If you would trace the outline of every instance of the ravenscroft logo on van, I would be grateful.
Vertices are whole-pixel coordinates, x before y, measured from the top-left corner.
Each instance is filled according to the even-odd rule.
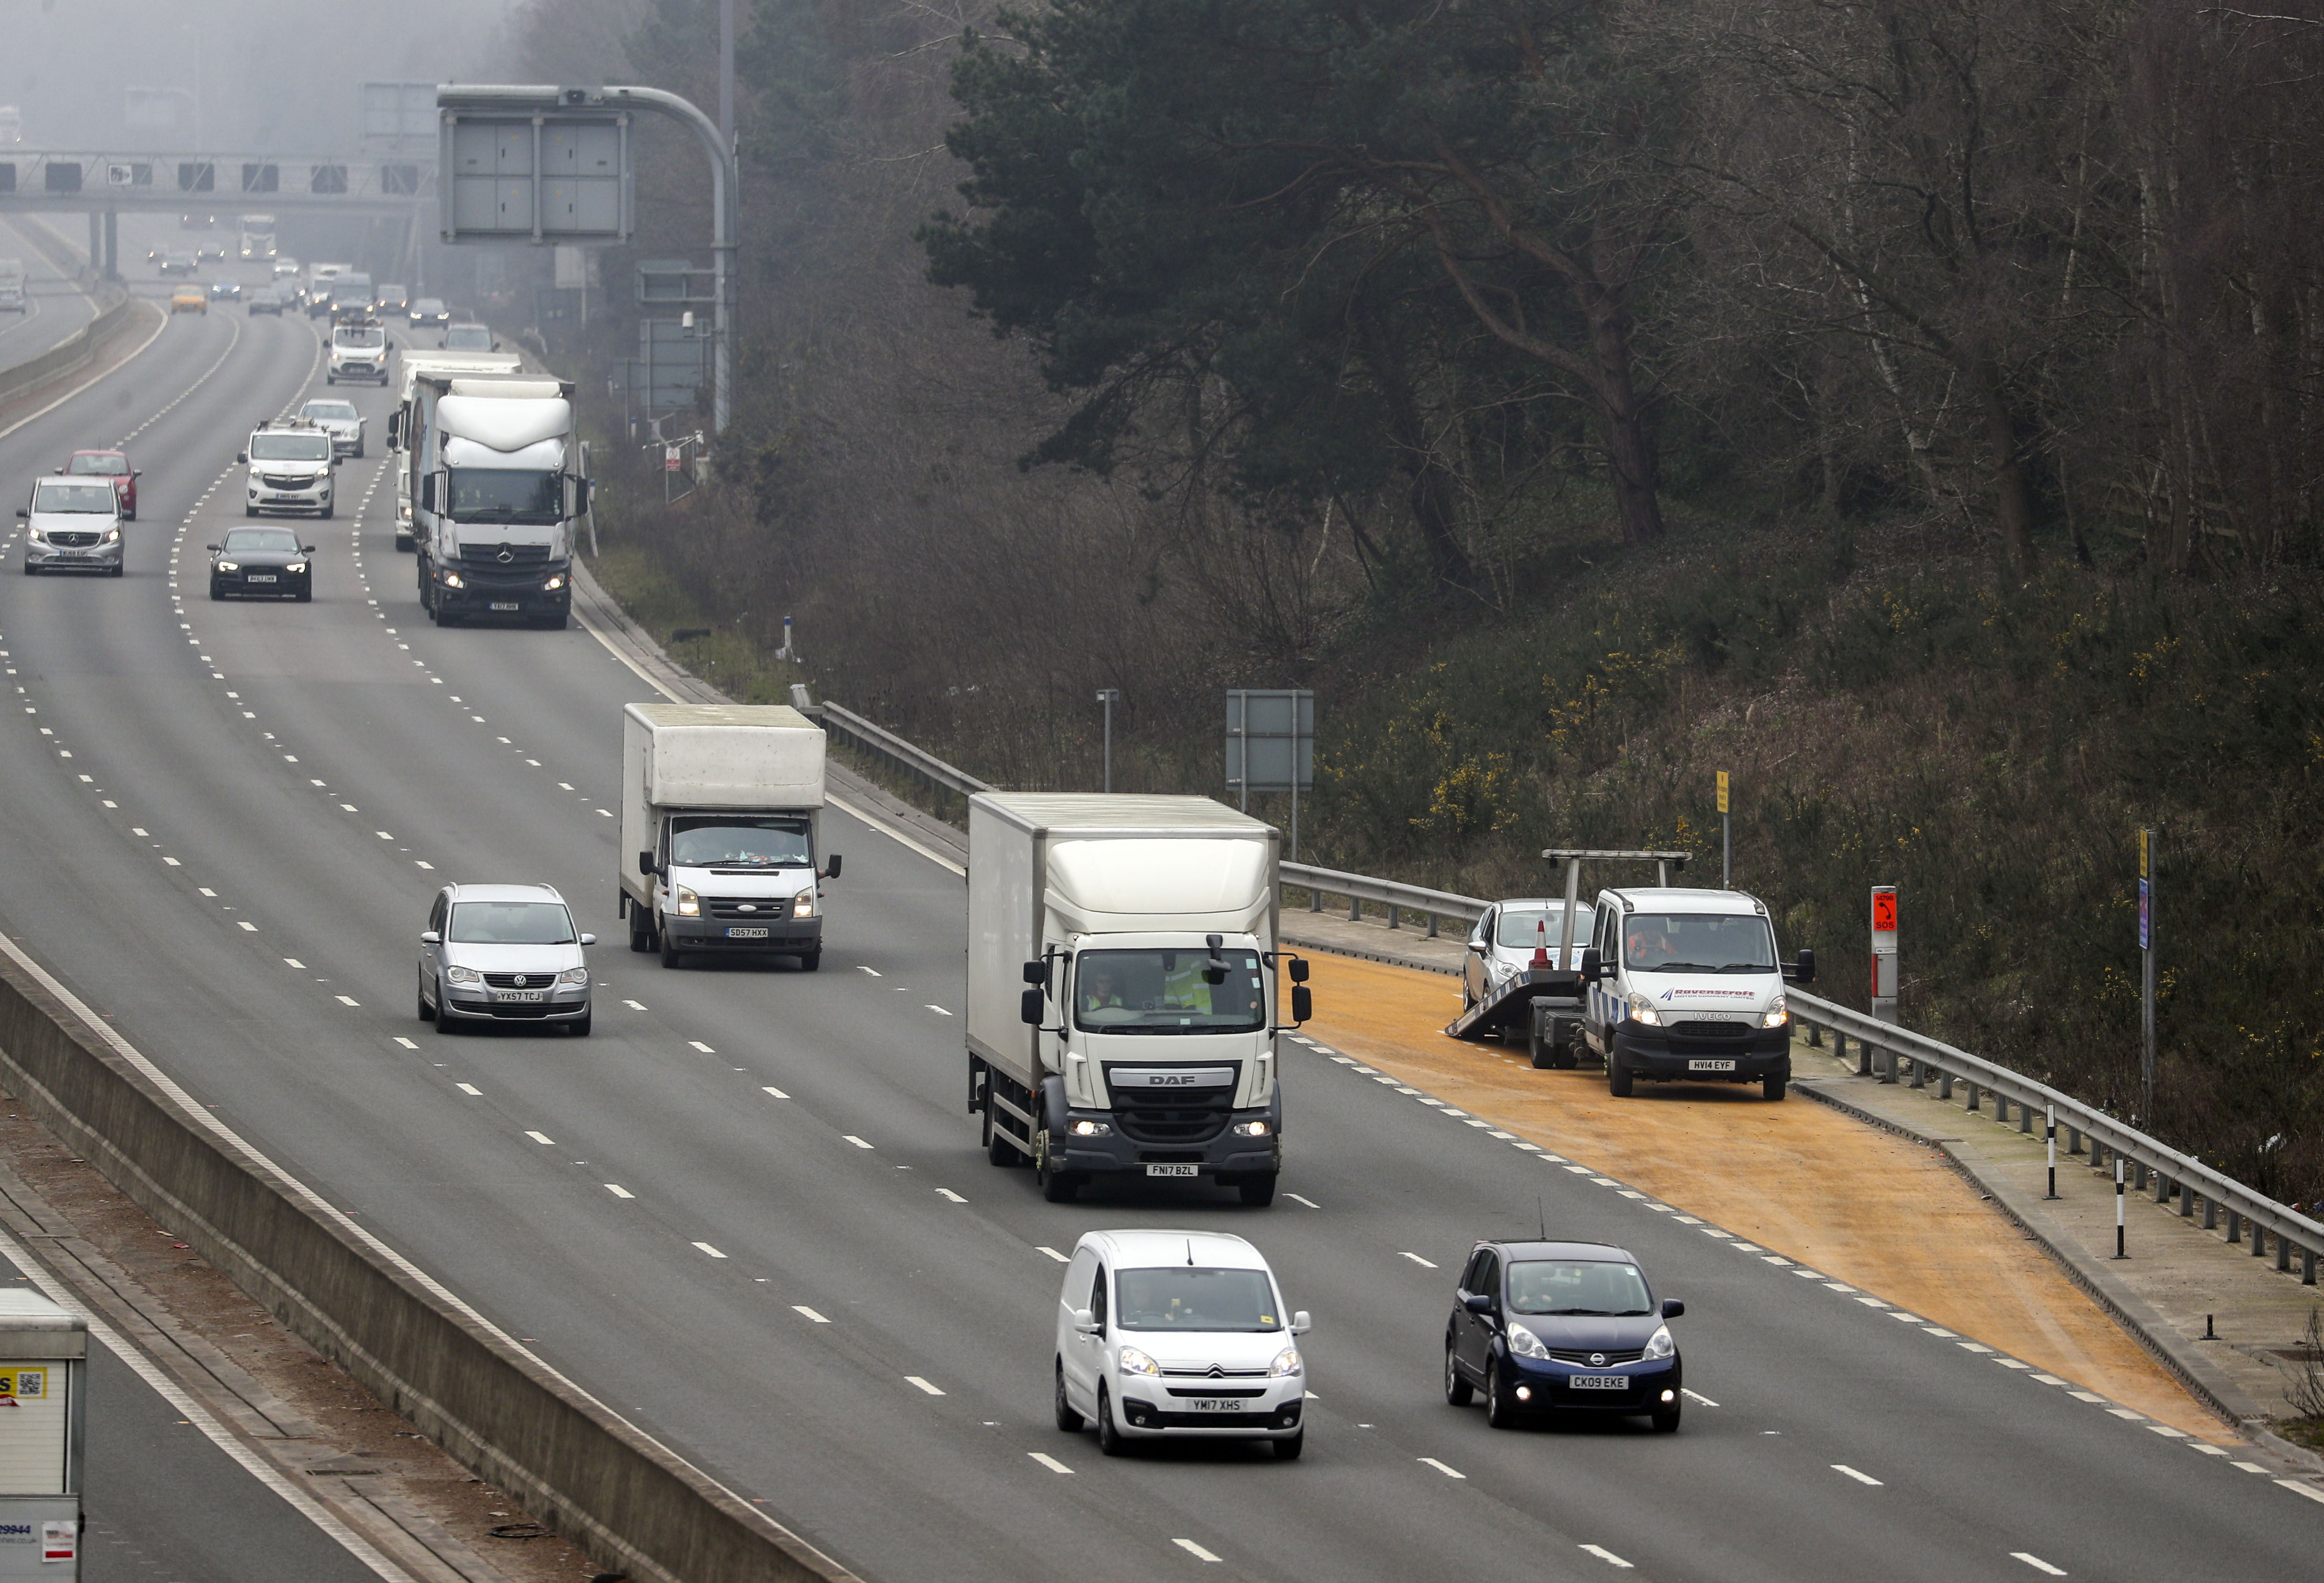
[[[1666,989],[1661,999],[1665,1004],[1673,1001],[1675,997],[1683,995],[1692,999],[1721,999],[1756,1001],[1760,998],[1757,991],[1737,989],[1686,989],[1674,987]]]

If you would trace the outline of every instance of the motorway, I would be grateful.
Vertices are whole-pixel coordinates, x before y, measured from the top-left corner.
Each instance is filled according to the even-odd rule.
[[[1285,1193],[1263,1211],[1194,1189],[1050,1206],[1023,1173],[986,1166],[964,1104],[962,880],[883,833],[835,810],[825,837],[844,857],[820,974],[778,967],[669,971],[625,951],[613,909],[620,706],[648,689],[590,633],[428,626],[392,541],[383,391],[353,392],[371,419],[373,456],[343,465],[340,518],[310,525],[319,566],[313,604],[215,604],[205,597],[200,548],[239,517],[237,451],[248,422],[321,388],[314,328],[231,310],[172,322],[148,352],[0,442],[0,475],[23,482],[73,447],[130,441],[147,501],[121,582],[1,575],[0,925],[236,1130],[567,1374],[846,1563],[881,1583],[1231,1575],[1333,1581],[1466,1575],[1738,1580],[2298,1576],[2313,1568],[2324,1507],[1821,1280],[1418,1103],[1320,1048],[1287,1049]],[[1293,1306],[1312,1311],[1308,1453],[1293,1465],[1236,1448],[1109,1459],[1048,1422],[1057,1250],[1109,1223],[1239,1230],[1273,1260]],[[1531,1229],[1538,1202],[1553,1232],[1621,1242],[1690,1310],[1675,1328],[1696,1398],[1675,1438],[1628,1425],[1504,1433],[1441,1401],[1437,1366],[1452,1279],[1472,1237]],[[595,1035],[439,1035],[414,1017],[416,938],[435,885],[452,878],[555,882],[600,937]]]
[[[72,280],[61,274],[32,244],[31,235],[41,223],[30,217],[14,216],[0,220],[0,255],[20,259],[25,270],[26,306],[25,312],[0,315],[0,369],[21,364],[56,345],[91,319],[95,305]],[[53,246],[55,237],[44,236]]]

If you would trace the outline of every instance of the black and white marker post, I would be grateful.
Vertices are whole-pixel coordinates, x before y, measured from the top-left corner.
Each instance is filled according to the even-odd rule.
[[[2044,1198],[2055,1201],[2059,1196],[2056,1192],[2056,1125],[2054,1102],[2045,1106],[2045,1143],[2047,1154],[2048,1189]]]
[[[2119,1260],[2127,1258],[2125,1243],[2126,1210],[2126,1181],[2124,1159],[2117,1149],[2114,1156],[2115,1184],[2116,1210],[2116,1249],[2114,1258]]]

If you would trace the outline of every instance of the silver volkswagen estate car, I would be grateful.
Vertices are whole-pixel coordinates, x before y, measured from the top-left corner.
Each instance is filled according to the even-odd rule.
[[[590,1033],[591,986],[582,948],[595,943],[595,934],[578,933],[561,893],[548,885],[453,885],[438,893],[429,915],[418,968],[418,1016],[447,1035],[470,1023],[549,1024],[561,1026],[576,1036]]]

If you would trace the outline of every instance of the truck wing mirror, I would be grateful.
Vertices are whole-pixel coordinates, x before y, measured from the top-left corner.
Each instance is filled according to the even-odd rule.
[[[1585,948],[1582,953],[1581,972],[1582,979],[1586,983],[1594,982],[1608,976],[1599,953],[1595,948]]]
[[[1020,1020],[1028,1026],[1039,1026],[1044,1020],[1045,993],[1039,987],[1032,987],[1025,989],[1020,998]]]
[[[1313,1016],[1312,990],[1305,984],[1294,984],[1291,996],[1293,1022],[1299,1024],[1311,1019]]]
[[[1046,985],[1047,975],[1047,962],[1042,960],[1032,960],[1023,963],[1021,973],[1023,982],[1029,985]]]
[[[1305,984],[1309,977],[1310,967],[1306,960],[1295,956],[1289,960],[1287,966],[1288,976],[1295,984]]]
[[[236,458],[237,464],[246,465],[250,460],[248,451],[237,452]]]
[[[1782,976],[1790,982],[1802,986],[1812,983],[1814,979],[1815,964],[1813,951],[1803,946],[1798,951],[1796,962],[1783,971]]]
[[[654,876],[658,871],[654,852],[650,850],[639,851],[637,859],[638,871],[642,875]]]
[[[436,479],[433,474],[423,476],[420,483],[420,506],[424,510],[434,511],[436,497]]]
[[[842,856],[836,853],[829,854],[826,866],[823,873],[823,878],[831,879],[837,879],[842,871]]]

